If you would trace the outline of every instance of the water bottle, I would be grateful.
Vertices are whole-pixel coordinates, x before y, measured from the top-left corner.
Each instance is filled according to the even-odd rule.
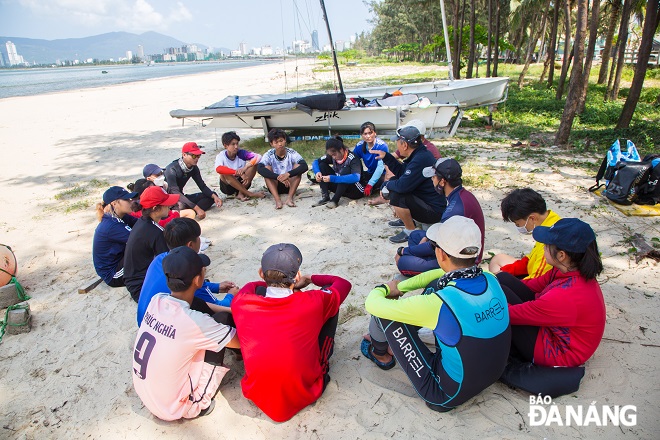
[[[236,108],[239,107],[239,97],[240,96],[236,95],[234,101],[234,105]]]

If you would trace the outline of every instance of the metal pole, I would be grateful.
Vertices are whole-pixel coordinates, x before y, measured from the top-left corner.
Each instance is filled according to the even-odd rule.
[[[344,94],[343,84],[342,83],[338,65],[334,43],[331,32],[324,2],[324,0],[320,0],[320,2],[323,14],[324,21],[325,21],[328,34],[330,40],[330,44],[332,52],[334,64],[338,80],[340,90],[341,94]]]
[[[442,23],[445,41],[448,68],[449,70],[449,78],[452,82],[454,80],[452,59],[451,58],[451,53],[448,32],[446,22],[446,16],[445,11],[444,0],[440,0],[441,11],[442,19]]]

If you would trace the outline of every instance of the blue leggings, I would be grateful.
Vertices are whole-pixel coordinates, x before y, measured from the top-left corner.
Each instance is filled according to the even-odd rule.
[[[428,242],[420,244],[420,241],[426,236],[425,231],[415,230],[409,235],[407,252],[409,252],[412,247],[416,255],[406,253],[398,259],[397,267],[402,275],[407,276],[414,276],[427,271],[439,268],[434,249]]]

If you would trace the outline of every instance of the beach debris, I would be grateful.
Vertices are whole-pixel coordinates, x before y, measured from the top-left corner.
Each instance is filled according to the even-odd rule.
[[[86,294],[88,293],[100,284],[103,280],[101,277],[90,284],[86,287],[78,289],[78,293],[81,294]]]
[[[635,255],[635,262],[637,263],[644,258],[647,257],[651,258],[657,261],[660,261],[660,251],[656,249],[652,246],[647,243],[642,235],[636,232],[632,237],[631,243],[636,250]]]
[[[31,316],[29,303],[25,301],[8,308],[6,315],[6,334],[18,334],[31,332]]]

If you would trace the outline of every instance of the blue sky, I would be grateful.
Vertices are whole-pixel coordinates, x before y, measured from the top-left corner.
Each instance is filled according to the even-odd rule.
[[[208,46],[236,48],[241,41],[247,42],[249,47],[257,47],[266,44],[281,46],[283,39],[288,46],[292,40],[300,38],[309,40],[309,31],[317,28],[321,45],[327,44],[327,35],[318,0],[80,0],[0,0],[0,35],[4,36],[47,39],[75,38],[115,31],[125,31],[135,33],[154,31],[171,36],[187,43],[200,43]],[[362,0],[325,0],[334,40],[347,40],[351,34],[370,29],[368,8]]]

